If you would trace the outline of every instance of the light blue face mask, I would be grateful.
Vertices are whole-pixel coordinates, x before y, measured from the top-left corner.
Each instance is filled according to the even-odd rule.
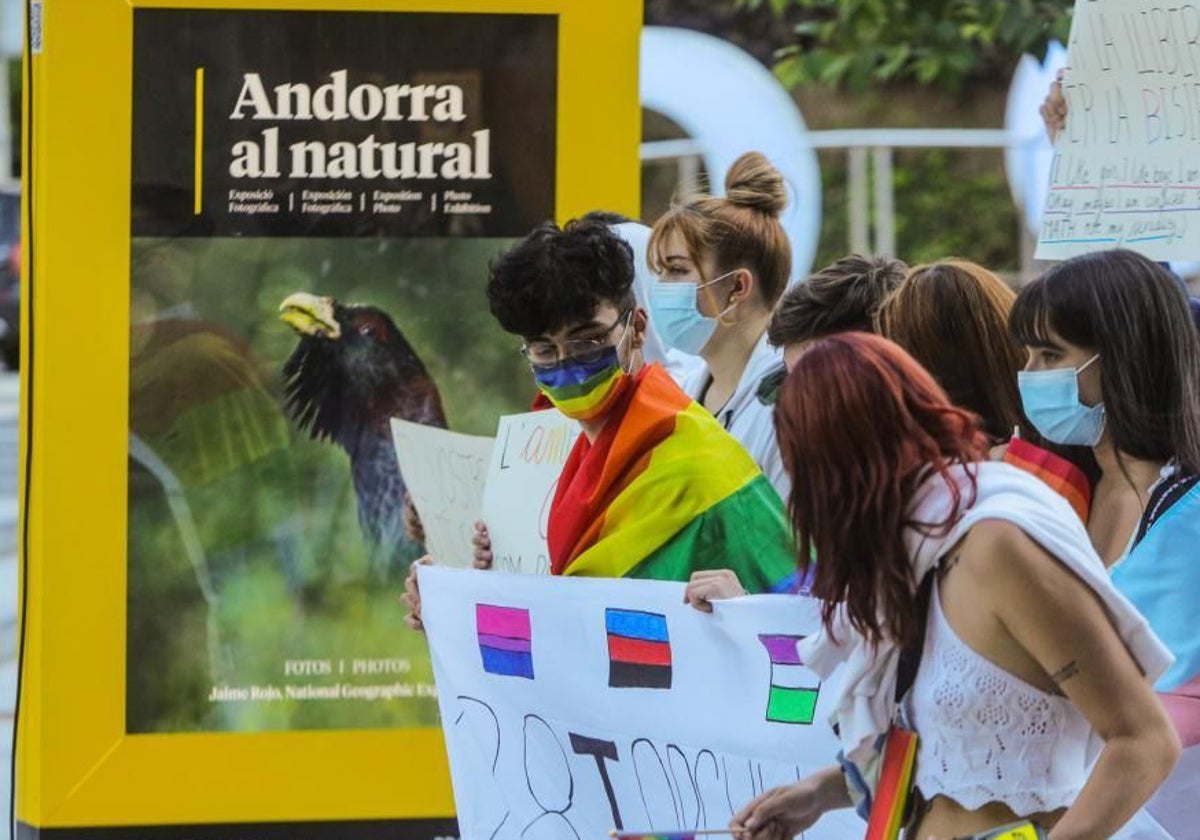
[[[649,290],[649,306],[651,323],[656,333],[668,346],[691,355],[698,355],[711,338],[720,319],[738,305],[733,303],[715,317],[708,317],[702,314],[697,307],[697,292],[701,289],[714,284],[735,273],[736,269],[703,284],[693,284],[689,282],[666,282],[659,280],[654,281]]]
[[[1090,407],[1079,402],[1078,375],[1100,357],[1096,354],[1078,368],[1067,368],[1038,371],[1019,371],[1018,384],[1025,415],[1040,434],[1050,441],[1062,445],[1096,446],[1103,434],[1106,420],[1103,402]]]

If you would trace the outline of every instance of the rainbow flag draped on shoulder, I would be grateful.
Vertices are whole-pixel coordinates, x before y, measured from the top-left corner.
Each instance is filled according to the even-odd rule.
[[[748,592],[794,591],[797,576],[794,546],[780,497],[740,444],[701,406],[687,397],[659,365],[650,365],[631,378],[593,444],[581,435],[565,464],[551,508],[548,536],[552,573],[596,577],[628,577],[683,581],[695,570],[731,568]]]
[[[1004,461],[1036,476],[1067,500],[1083,522],[1088,522],[1091,499],[1091,485],[1085,473],[1067,459],[1015,436],[1007,445]]]

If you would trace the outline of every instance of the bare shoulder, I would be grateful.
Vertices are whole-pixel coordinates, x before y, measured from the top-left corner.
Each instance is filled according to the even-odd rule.
[[[998,594],[1018,590],[1030,595],[1035,589],[1045,592],[1071,590],[1085,586],[1068,567],[1051,554],[1017,525],[1009,521],[997,519],[984,519],[970,528],[961,545],[962,565],[970,570],[976,581],[988,587]]]
[[[1017,525],[1003,519],[985,519],[971,526],[961,544],[962,563],[983,579],[996,582],[1015,576],[1020,577],[1027,573],[1038,575],[1044,574],[1048,568],[1062,566],[1051,555]]]
[[[1044,553],[1038,544],[1017,525],[1009,521],[1001,519],[984,519],[971,526],[962,542],[963,551],[983,563],[989,564],[1003,559],[1013,554]]]

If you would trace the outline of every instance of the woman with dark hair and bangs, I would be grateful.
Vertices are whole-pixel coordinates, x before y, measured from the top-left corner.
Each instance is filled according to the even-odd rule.
[[[1187,300],[1177,280],[1156,262],[1128,250],[1089,253],[1060,263],[1020,292],[1011,316],[1011,331],[1029,350],[1030,358],[1019,384],[1026,415],[1045,437],[1057,443],[1090,446],[1101,474],[1095,486],[1088,531],[1117,588],[1143,613],[1177,659],[1155,685],[1189,752],[1188,765],[1200,756],[1200,630],[1196,622],[1200,574],[1195,551],[1200,542],[1200,342]]]
[[[920,740],[914,782],[920,795],[906,837],[963,837],[1025,818],[1048,828],[1050,839],[1110,837],[1131,817],[1169,772],[1179,753],[1178,739],[1148,682],[1168,667],[1170,655],[1126,599],[1114,589],[1080,522],[1064,499],[1031,475],[1010,465],[985,461],[989,443],[977,416],[952,405],[932,377],[894,343],[870,334],[849,333],[818,340],[800,357],[782,388],[775,421],[783,460],[795,484],[788,503],[802,569],[814,563],[813,595],[823,601],[823,629],[801,643],[802,660],[824,678],[841,665],[842,683],[834,706],[844,763],[756,797],[735,815],[730,828],[740,840],[785,840],[808,828],[826,811],[855,804],[852,767],[866,767],[881,736],[897,718],[917,731]],[[920,661],[912,681],[898,677],[900,653]]]

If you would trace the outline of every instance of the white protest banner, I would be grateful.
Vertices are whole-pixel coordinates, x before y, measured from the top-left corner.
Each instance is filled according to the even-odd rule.
[[[562,468],[581,430],[578,423],[553,410],[546,410],[501,417],[483,498],[483,517],[489,529],[495,570],[546,575],[549,571],[549,555],[546,545],[549,510]]]
[[[762,595],[716,604],[714,614],[703,614],[682,603],[683,584],[650,581],[546,577],[424,567],[419,572],[423,619],[430,645],[462,840],[556,840],[606,837],[609,830],[658,831],[724,827],[738,808],[765,789],[792,782],[834,762],[838,747],[829,725],[833,691],[800,662],[796,642],[819,627],[819,604],[801,596]],[[847,808],[828,815],[803,834],[806,840],[842,840],[863,835],[866,824]]]
[[[1157,260],[1194,259],[1200,254],[1200,85],[1200,6],[1186,2],[1163,4],[1153,0],[1078,0],[1075,6],[1063,88],[1068,108],[1066,127],[1056,142],[1048,193],[1036,255],[1040,259],[1061,259],[1098,249],[1128,247]]]
[[[492,438],[467,435],[417,423],[391,419],[393,440],[402,476],[418,513],[425,533],[425,548],[441,565],[466,566],[471,563],[471,542],[475,523],[481,516],[483,486],[493,447]]]

